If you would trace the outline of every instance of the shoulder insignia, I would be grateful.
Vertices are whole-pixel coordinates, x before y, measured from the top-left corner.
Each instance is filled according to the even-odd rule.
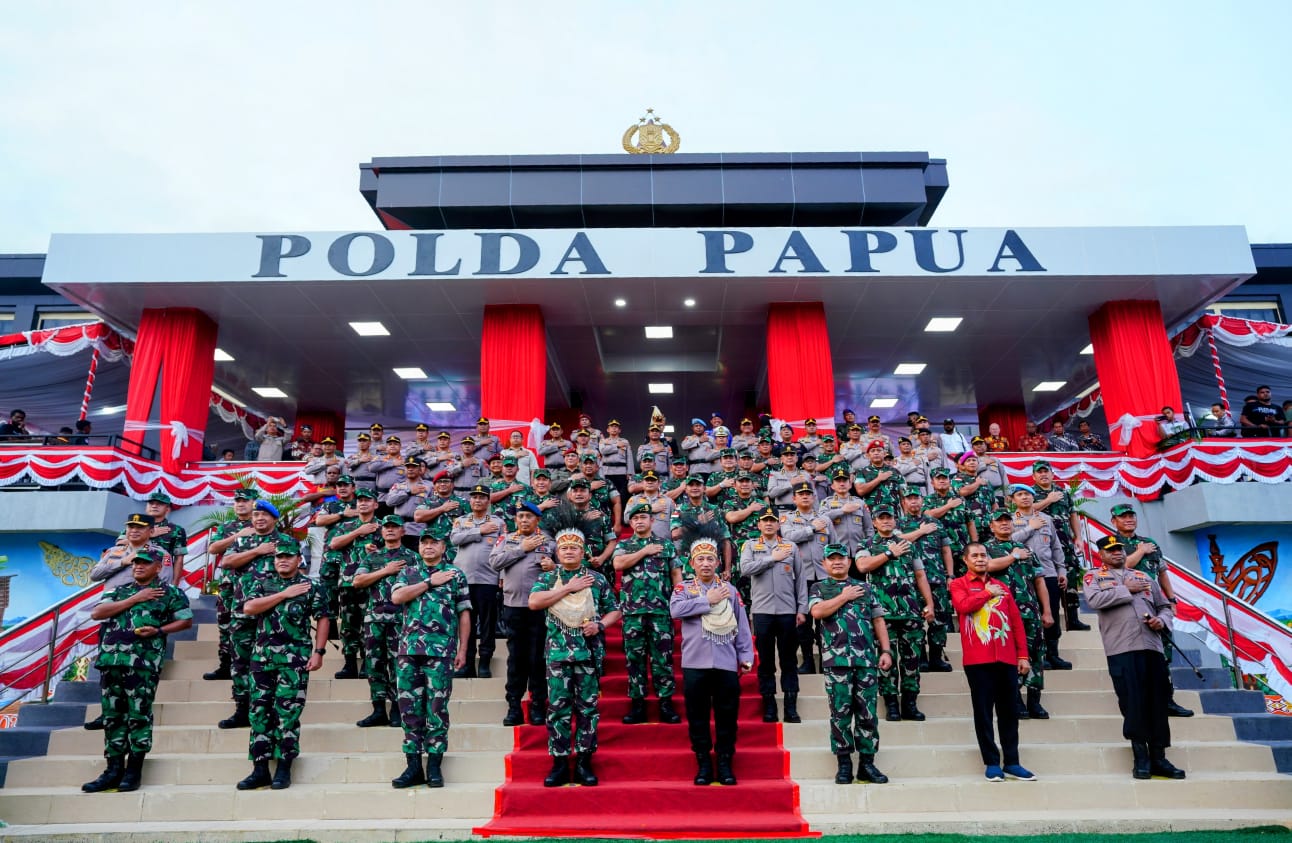
[[[1088,571],[1084,576],[1083,581],[1084,585],[1089,585],[1094,582],[1097,572],[1095,571]]]

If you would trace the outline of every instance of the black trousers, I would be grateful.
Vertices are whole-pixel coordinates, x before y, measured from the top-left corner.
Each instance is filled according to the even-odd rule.
[[[964,669],[969,686],[976,736],[983,761],[986,766],[1000,766],[1002,762],[1006,765],[1019,764],[1018,733],[1018,718],[1015,705],[1019,676],[1016,665],[1002,662],[966,665]],[[1001,748],[997,748],[993,728],[993,711],[999,726]]]
[[[774,696],[776,691],[776,660],[779,656],[780,680],[781,690],[786,693],[799,693],[799,682],[797,668],[798,628],[795,615],[775,614],[753,614],[753,631],[758,659],[758,686],[761,697]]]
[[[499,586],[489,584],[470,584],[468,588],[471,605],[472,624],[466,652],[466,661],[468,669],[474,669],[477,654],[482,661],[488,662],[492,657],[496,648],[496,635],[498,616],[498,600]]]
[[[1062,598],[1063,593],[1058,584],[1058,575],[1044,577],[1051,614],[1055,622],[1053,625],[1044,629],[1044,638],[1048,645],[1057,642],[1061,636],[1061,621],[1063,606]],[[1057,646],[1047,647],[1047,653],[1058,654]]]
[[[716,748],[717,754],[734,754],[737,732],[737,719],[740,699],[739,678],[736,672],[717,669],[701,669],[683,668],[684,694],[691,747],[694,752],[708,752]],[[710,715],[714,722],[715,738],[710,731]]]
[[[512,633],[508,641],[509,649],[505,690],[506,700],[510,703],[519,703],[523,698],[527,689],[533,702],[545,703],[547,698],[545,651],[545,612],[532,610],[525,607],[503,606],[503,616]]]
[[[628,490],[628,477],[624,474],[604,476],[619,493],[621,501],[626,504],[629,497]],[[614,525],[617,528],[621,525]]]
[[[1107,657],[1108,667],[1123,719],[1123,736],[1131,741],[1147,743],[1152,750],[1162,750],[1171,745],[1167,706],[1171,696],[1169,670],[1162,654],[1152,650],[1139,650]]]

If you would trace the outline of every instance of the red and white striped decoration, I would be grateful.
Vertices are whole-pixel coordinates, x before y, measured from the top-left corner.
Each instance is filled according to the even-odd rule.
[[[1228,412],[1230,408],[1226,387],[1215,338],[1215,330],[1213,326],[1207,325],[1206,334],[1212,359],[1214,372],[1217,381],[1218,389],[1224,411]]]
[[[84,421],[87,417],[97,369],[100,352],[99,346],[95,345],[92,352],[90,363],[87,375],[87,380],[79,413],[79,420]]]

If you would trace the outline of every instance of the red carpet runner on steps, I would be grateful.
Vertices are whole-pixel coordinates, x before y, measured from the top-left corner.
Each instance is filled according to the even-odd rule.
[[[695,760],[689,746],[686,723],[667,725],[659,723],[655,699],[648,699],[648,723],[630,726],[620,723],[628,708],[626,668],[620,632],[617,626],[607,631],[607,651],[600,706],[599,748],[593,762],[601,784],[594,787],[543,788],[542,780],[550,768],[545,727],[516,726],[515,750],[506,758],[507,781],[496,790],[494,820],[474,832],[483,835],[517,835],[679,838],[814,837],[800,815],[798,786],[789,779],[789,756],[782,744],[780,724],[763,724],[755,676],[742,677],[742,697],[734,769],[739,783],[735,786],[694,786]],[[679,636],[675,653],[676,709],[685,717],[681,684]]]

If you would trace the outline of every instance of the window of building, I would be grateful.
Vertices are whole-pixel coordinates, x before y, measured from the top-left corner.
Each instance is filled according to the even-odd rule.
[[[102,321],[89,311],[65,309],[40,309],[37,314],[35,330],[48,330],[81,323]]]
[[[0,333],[8,333],[12,331],[12,323],[15,318],[15,313],[13,309],[9,308],[0,308]]]
[[[1280,323],[1284,322],[1282,310],[1278,302],[1273,300],[1237,299],[1227,299],[1210,304],[1206,311],[1218,315],[1236,318]]]

